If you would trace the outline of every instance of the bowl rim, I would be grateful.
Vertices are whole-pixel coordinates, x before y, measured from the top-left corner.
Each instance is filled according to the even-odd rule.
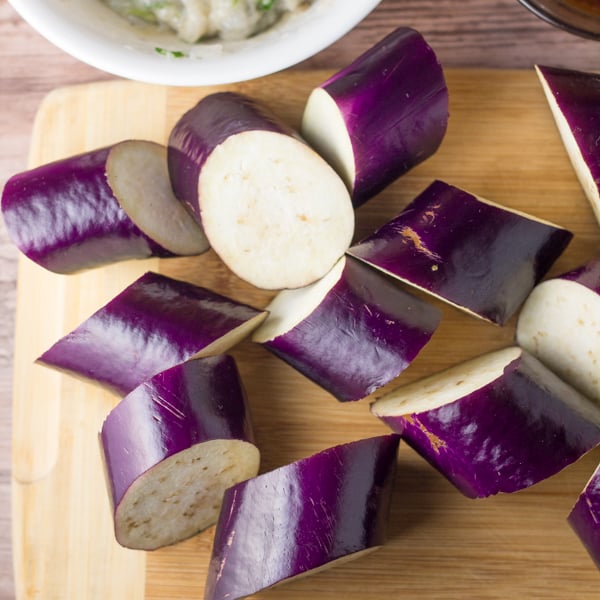
[[[343,5],[344,11],[323,11],[318,18],[310,21],[311,27],[298,33],[286,32],[279,36],[271,35],[266,43],[246,47],[243,52],[224,52],[209,56],[197,57],[191,56],[175,57],[169,51],[152,54],[123,44],[119,45],[95,31],[81,29],[76,22],[63,18],[49,3],[26,0],[7,0],[17,13],[37,32],[55,46],[78,60],[105,72],[127,79],[147,83],[174,86],[191,86],[228,84],[257,78],[283,70],[309,58],[332,44],[348,32],[380,4],[381,0],[363,0],[359,3],[351,3],[335,0],[332,6]],[[317,9],[318,3],[310,8]]]
[[[520,4],[529,10],[538,17],[553,26],[580,37],[600,41],[600,33],[595,33],[577,26],[573,25],[562,20],[557,17],[534,0],[518,0]]]

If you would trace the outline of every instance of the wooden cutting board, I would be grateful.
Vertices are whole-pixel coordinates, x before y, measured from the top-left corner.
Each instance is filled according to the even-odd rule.
[[[49,274],[22,258],[19,275],[14,389],[13,458],[13,531],[15,571],[19,598],[70,599],[201,599],[213,535],[212,529],[173,547],[151,553],[124,550],[115,543],[97,444],[97,429],[117,399],[86,383],[33,364],[37,356],[144,272],[150,269],[197,283],[256,306],[264,306],[272,296],[238,281],[210,252],[197,258],[138,261],[115,265],[74,276]],[[387,546],[361,559],[256,595],[265,599],[367,600],[384,597],[432,599],[507,598],[591,600],[598,597],[598,571],[564,519],[600,458],[597,450],[553,478],[517,494],[475,501],[466,499],[405,445],[400,453]],[[553,275],[578,265],[600,252],[600,230],[576,180],[533,71],[447,71],[451,100],[450,129],[439,152],[357,212],[357,237],[364,236],[396,214],[436,177],[495,201],[559,223],[577,234],[569,248],[554,266]],[[297,127],[308,92],[328,74],[296,71],[234,86],[197,89],[165,88],[127,82],[100,83],[56,90],[43,101],[34,127],[30,161],[32,166],[127,138],[142,138],[165,142],[175,120],[204,95],[217,89],[235,89],[266,101],[277,112]],[[247,341],[233,351],[248,392],[264,472],[336,444],[387,432],[386,428],[368,413],[369,400],[342,405],[257,345]],[[400,379],[405,382],[489,350],[509,345],[513,342],[514,320],[502,328],[479,321],[437,302],[445,317],[432,341]]]

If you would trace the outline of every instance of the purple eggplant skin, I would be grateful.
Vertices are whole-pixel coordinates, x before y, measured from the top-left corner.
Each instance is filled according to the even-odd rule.
[[[400,27],[321,85],[338,106],[346,125],[351,141],[355,158],[356,178],[351,192],[354,206],[358,207],[376,195],[401,176],[436,152],[446,134],[449,117],[449,96],[442,67],[433,50],[419,33],[411,28]]]
[[[249,97],[233,92],[218,92],[205,97],[192,108],[181,116],[171,131],[168,142],[168,163],[172,186],[176,197],[187,205],[200,224],[201,215],[198,197],[198,180],[204,164],[214,149],[230,137],[248,131],[267,131],[289,135],[296,135],[291,128],[282,122],[263,106]]]
[[[370,236],[350,248],[348,253],[383,271],[498,325],[504,325],[515,313],[534,287],[544,276],[572,239],[573,234],[566,229],[536,220],[482,201],[470,193],[436,179],[399,214]]]
[[[600,256],[590,260],[583,265],[563,274],[559,276],[559,278],[575,282],[583,286],[600,295]]]
[[[521,355],[506,366],[502,377],[455,401],[432,410],[400,416],[377,416],[451,482],[468,498],[482,498],[501,493],[512,493],[529,487],[557,473],[600,444],[600,419],[594,421],[574,410],[566,404],[551,382],[560,380],[534,357],[523,350]],[[561,381],[558,390],[566,388],[575,396],[582,396]]]
[[[363,550],[384,544],[399,441],[399,436],[385,435],[337,446],[236,485],[226,490],[216,530],[205,590],[205,600],[235,600]]]
[[[350,257],[346,257],[342,275],[321,304],[303,321],[287,332],[263,344],[265,348],[289,364],[333,395],[340,403],[361,400],[401,374],[412,362],[434,334],[441,320],[441,313],[438,308],[408,293],[380,274]]]
[[[597,567],[600,571],[600,465],[595,471],[572,509],[567,520],[573,530],[578,536]]]
[[[7,230],[18,249],[34,262],[53,272],[67,274],[123,260],[173,256],[173,254],[155,242],[138,228],[121,207],[106,179],[106,163],[112,147],[106,147],[50,163],[15,175],[8,180],[2,194],[2,211]]]
[[[235,328],[264,312],[187,282],[174,279],[148,271],[75,329],[57,342],[38,358],[37,362],[93,381],[122,396],[127,394],[144,381],[159,372],[191,358],[204,348]]]
[[[141,384],[125,397],[107,416],[100,433],[100,440],[113,509],[117,507],[132,484],[143,474],[160,462],[197,444],[213,440],[240,440],[253,444],[254,440],[244,388],[234,359],[226,354],[187,361],[159,373]]]
[[[548,85],[553,97],[566,120],[579,149],[583,160],[590,172],[591,178],[600,187],[600,152],[598,146],[598,138],[600,134],[600,114],[598,110],[598,104],[600,100],[600,74],[556,67],[537,65],[537,69]]]

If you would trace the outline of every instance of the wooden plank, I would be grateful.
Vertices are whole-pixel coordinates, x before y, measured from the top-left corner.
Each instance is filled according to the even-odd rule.
[[[211,529],[183,543],[148,554],[120,549],[113,539],[96,440],[98,426],[117,399],[86,384],[32,365],[33,358],[147,269],[194,282],[261,307],[273,296],[236,279],[210,252],[200,257],[124,263],[69,277],[47,274],[21,260],[15,368],[13,516],[17,589],[20,598],[129,598],[162,599],[202,597],[213,533]],[[381,594],[425,598],[565,598],[587,600],[597,597],[597,571],[564,519],[600,457],[597,450],[553,478],[518,494],[477,501],[465,499],[406,446],[401,451],[387,545],[377,552],[337,568],[257,595],[275,600],[318,596],[326,600],[381,598]],[[575,266],[598,253],[600,231],[572,171],[533,72],[449,70],[451,125],[439,153],[357,211],[357,237],[363,236],[393,216],[434,178],[442,179],[501,203],[559,223],[577,233],[573,242],[552,270],[554,274]],[[338,443],[385,432],[385,427],[368,413],[368,400],[342,405],[258,346],[245,342],[234,350],[248,393],[264,472]],[[47,98],[38,115],[31,156],[32,165],[131,136],[165,141],[171,126],[183,111],[214,89],[161,88],[122,81],[61,89]],[[445,316],[431,343],[401,377],[405,382],[481,353],[513,343],[514,319],[503,328],[481,322],[437,302]],[[229,87],[263,99],[291,123],[297,126],[308,91],[325,77],[326,72],[296,71]]]

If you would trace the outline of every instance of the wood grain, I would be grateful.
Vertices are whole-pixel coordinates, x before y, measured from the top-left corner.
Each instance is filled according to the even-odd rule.
[[[342,66],[379,39],[393,27],[408,24],[423,32],[438,53],[445,67],[482,67],[530,69],[534,62],[592,70],[600,68],[600,57],[597,43],[580,39],[550,27],[528,13],[514,0],[395,0],[383,0],[376,10],[356,28],[332,46],[296,67],[301,70],[308,68],[330,68]],[[52,90],[64,85],[110,79],[109,75],[77,61],[51,45],[20,19],[6,0],[0,0],[0,135],[0,189],[12,174],[26,167],[34,116],[43,97]],[[0,514],[0,599],[7,600],[14,598],[13,573],[10,527],[11,437],[13,382],[13,345],[16,298],[17,252],[9,240],[3,224],[0,219],[0,378],[0,506],[5,508]]]
[[[211,252],[200,257],[130,262],[71,276],[46,274],[23,258],[20,262],[15,365],[18,376],[14,400],[13,523],[18,598],[163,599],[201,597],[214,529],[172,547],[147,554],[122,549],[114,541],[96,438],[99,424],[118,399],[85,383],[32,365],[38,352],[71,329],[147,269],[194,282],[261,307],[273,296],[236,279]],[[387,545],[373,554],[324,573],[263,592],[255,597],[275,600],[318,596],[327,600],[367,600],[385,595],[430,598],[512,598],[593,600],[597,595],[597,570],[564,519],[600,457],[598,450],[549,480],[521,493],[478,501],[465,499],[407,447],[401,449]],[[447,70],[451,101],[451,126],[439,152],[357,212],[357,232],[360,237],[393,216],[434,178],[444,179],[490,199],[566,226],[577,236],[551,272],[565,271],[593,256],[600,244],[600,231],[572,171],[533,71]],[[264,472],[333,445],[388,431],[368,410],[368,400],[343,405],[249,340],[233,350],[249,397]],[[60,89],[45,99],[35,123],[30,164],[34,165],[134,135],[164,142],[174,121],[204,94],[216,89],[170,89],[123,82],[111,82]],[[503,328],[484,323],[437,302],[445,316],[432,341],[400,379],[406,382],[481,353],[513,343],[514,319]],[[309,89],[324,79],[329,71],[295,71],[220,89],[235,89],[263,100],[290,123],[297,124]]]

